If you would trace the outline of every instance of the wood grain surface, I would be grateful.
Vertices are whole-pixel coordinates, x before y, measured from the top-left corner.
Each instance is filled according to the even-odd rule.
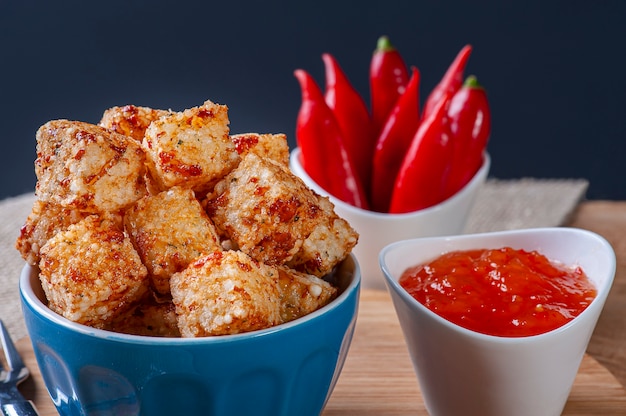
[[[614,283],[590,342],[587,352],[612,373],[622,385],[626,387],[626,201],[585,201],[579,205],[567,225],[585,229],[598,233],[608,240],[616,252],[617,265]],[[626,408],[622,414],[626,415]]]
[[[413,372],[401,331],[388,293],[383,291],[363,290],[357,323],[352,345],[342,373],[324,412],[323,416],[344,415],[427,415],[416,378]],[[584,358],[563,415],[626,415],[626,391],[613,375],[597,361],[587,354]],[[57,414],[44,387],[29,340],[23,338],[17,344],[33,374],[20,388],[26,397],[34,401],[43,416]]]
[[[341,376],[323,415],[427,415],[399,325],[388,293],[381,291],[362,291],[360,310],[352,346]],[[562,415],[626,415],[626,391],[611,373],[587,353],[583,360],[566,406]]]

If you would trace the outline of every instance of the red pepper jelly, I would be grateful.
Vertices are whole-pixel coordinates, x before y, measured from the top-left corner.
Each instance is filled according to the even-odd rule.
[[[567,267],[552,261],[536,251],[525,251],[506,247],[497,249],[485,249],[449,252],[426,264],[414,266],[405,271],[399,281],[400,285],[417,300],[438,315],[465,328],[489,335],[512,337],[532,336],[547,332],[566,324],[582,312],[595,298],[597,291],[580,267]]]

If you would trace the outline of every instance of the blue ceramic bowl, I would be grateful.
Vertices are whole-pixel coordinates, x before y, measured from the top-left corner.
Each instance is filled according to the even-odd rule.
[[[268,329],[237,335],[191,339],[132,336],[96,329],[69,321],[47,308],[36,268],[25,266],[20,277],[20,292],[24,317],[38,363],[49,393],[60,415],[319,415],[333,390],[349,349],[356,321],[360,286],[360,269],[353,255],[338,267],[339,296],[325,307],[300,319]]]

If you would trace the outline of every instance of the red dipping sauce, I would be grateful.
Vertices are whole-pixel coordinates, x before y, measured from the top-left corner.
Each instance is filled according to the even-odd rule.
[[[485,249],[449,252],[426,264],[414,266],[406,270],[399,280],[400,285],[417,300],[438,315],[465,328],[489,335],[515,337],[538,335],[562,326],[580,314],[596,297],[597,291],[580,267],[569,267],[553,262],[536,251],[516,250],[508,247],[497,249]]]

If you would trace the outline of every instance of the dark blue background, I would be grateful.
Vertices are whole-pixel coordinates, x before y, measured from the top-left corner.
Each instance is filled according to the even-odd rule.
[[[34,190],[35,131],[49,119],[66,118],[96,123],[107,106],[130,104],[181,110],[209,99],[230,106],[231,132],[285,132],[294,144],[294,128],[301,95],[292,70],[303,67],[323,83],[322,52],[332,52],[361,94],[368,98],[367,74],[370,56],[380,34],[388,35],[410,65],[418,66],[422,75],[422,98],[438,81],[459,49],[468,42],[475,47],[466,72],[476,74],[488,91],[493,114],[493,129],[489,148],[493,162],[490,176],[503,179],[525,177],[589,179],[588,199],[626,199],[626,187],[623,183],[626,143],[626,1],[600,1],[369,1],[226,1],[218,2],[182,1],[12,1],[0,0],[0,136],[3,146],[0,167],[0,198]]]

